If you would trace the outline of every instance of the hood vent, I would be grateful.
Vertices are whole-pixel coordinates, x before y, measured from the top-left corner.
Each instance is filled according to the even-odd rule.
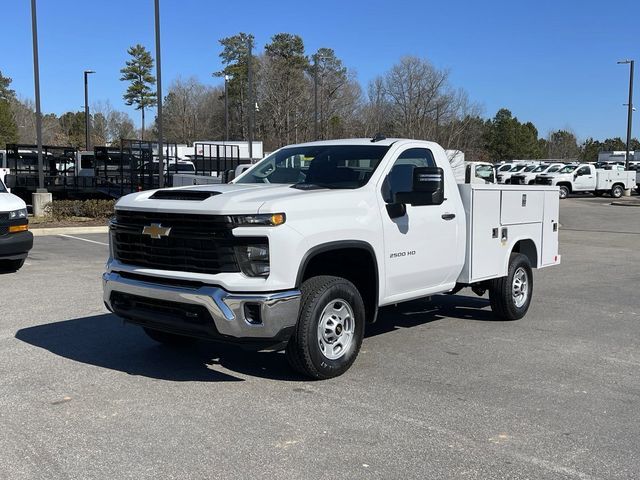
[[[221,194],[223,192],[190,190],[157,190],[149,199],[172,200],[197,201],[203,201],[213,196]]]

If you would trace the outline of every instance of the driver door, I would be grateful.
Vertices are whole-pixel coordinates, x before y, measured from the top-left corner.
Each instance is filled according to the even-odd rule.
[[[463,212],[458,212],[455,204],[452,199],[445,199],[442,204],[418,206],[404,205],[400,211],[401,215],[391,213],[383,197],[385,192],[379,191],[379,200],[383,225],[386,287],[384,297],[387,303],[420,296],[440,285],[451,282],[456,273],[457,264],[458,220],[457,215],[464,217]],[[400,152],[392,166],[386,174],[386,180],[393,191],[407,191],[407,183],[412,181],[414,167],[437,167],[432,151],[426,148],[408,148]],[[446,184],[444,196],[453,197],[453,192],[448,192]]]
[[[596,184],[596,180],[595,175],[590,166],[583,166],[578,169],[575,174],[574,185],[574,191],[586,191],[595,189]]]

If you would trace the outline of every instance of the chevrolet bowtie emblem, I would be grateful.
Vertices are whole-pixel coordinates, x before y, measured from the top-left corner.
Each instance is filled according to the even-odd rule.
[[[161,237],[165,237],[169,235],[172,227],[163,227],[161,224],[155,223],[152,224],[144,227],[142,231],[142,235],[149,235],[153,239],[160,239]]]

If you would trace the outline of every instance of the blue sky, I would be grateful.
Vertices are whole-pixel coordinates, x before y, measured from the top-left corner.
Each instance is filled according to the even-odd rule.
[[[217,83],[210,73],[220,69],[218,39],[242,31],[253,33],[260,50],[273,34],[285,31],[302,35],[309,54],[320,47],[332,47],[365,87],[372,78],[390,68],[401,56],[409,54],[427,58],[439,67],[451,69],[451,83],[468,91],[471,99],[483,106],[485,116],[493,116],[500,107],[507,107],[522,121],[533,121],[544,136],[552,129],[570,128],[582,139],[591,136],[598,138],[625,135],[628,67],[615,64],[618,59],[633,58],[640,61],[640,2],[636,0],[586,1],[463,1],[433,2],[416,0],[374,1],[265,1],[161,0],[164,91],[176,76],[195,76],[204,83]],[[154,50],[153,0],[38,0],[42,109],[47,113],[81,109],[83,102],[82,70],[91,69],[98,71],[91,79],[91,102],[109,100],[115,108],[128,111],[137,122],[140,116],[121,101],[124,85],[119,79],[119,71],[126,59],[126,47],[139,42]],[[13,88],[23,97],[34,98],[29,0],[3,0],[0,48],[0,71],[14,79]],[[634,136],[640,136],[640,118],[636,118]],[[640,89],[635,103],[640,105]]]

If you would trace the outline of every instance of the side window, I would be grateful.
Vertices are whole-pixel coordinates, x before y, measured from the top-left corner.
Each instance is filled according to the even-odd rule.
[[[581,167],[577,173],[579,175],[586,175],[590,174],[590,168],[588,167]]]
[[[413,186],[413,169],[416,167],[436,167],[435,160],[431,151],[424,148],[411,148],[401,153],[395,162],[387,178],[388,184],[387,186],[390,191],[395,193],[400,192],[408,192],[412,190]],[[386,201],[387,194],[384,195]]]

